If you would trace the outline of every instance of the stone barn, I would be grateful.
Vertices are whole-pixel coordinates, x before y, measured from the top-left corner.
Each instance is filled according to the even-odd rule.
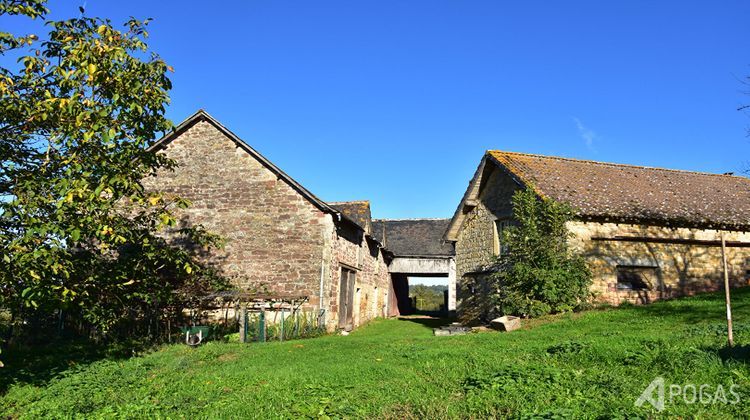
[[[193,204],[179,215],[185,225],[199,223],[226,240],[225,248],[212,253],[207,260],[235,282],[239,289],[257,289],[264,285],[272,296],[307,297],[304,309],[322,312],[328,330],[341,329],[349,330],[373,318],[388,315],[391,285],[388,266],[391,256],[372,235],[368,202],[330,204],[321,200],[201,109],[157,142],[152,149],[175,160],[179,166],[173,170],[164,170],[143,181],[145,187],[188,199]]]
[[[467,314],[466,318],[486,316],[488,308],[482,290],[490,266],[503,248],[501,241],[503,230],[513,224],[511,197],[518,189],[531,188],[539,195],[567,203],[576,210],[576,218],[567,226],[574,236],[571,244],[576,251],[583,254],[594,275],[593,290],[597,300],[617,305],[622,302],[647,303],[655,300],[723,288],[722,237],[726,240],[729,275],[733,285],[746,285],[750,266],[750,180],[744,177],[616,164],[500,151],[488,151],[484,156],[446,231],[445,238],[455,243],[459,312]]]

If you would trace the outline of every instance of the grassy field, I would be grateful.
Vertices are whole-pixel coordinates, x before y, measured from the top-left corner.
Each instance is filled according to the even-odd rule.
[[[7,367],[2,371],[0,413],[12,417],[233,417],[473,417],[500,416],[525,418],[671,416],[738,417],[750,414],[750,368],[747,363],[750,340],[750,289],[735,291],[736,347],[732,352],[723,349],[725,329],[723,296],[714,294],[638,307],[603,310],[547,318],[528,323],[523,330],[510,333],[477,333],[464,336],[432,337],[430,320],[378,320],[348,336],[330,336],[314,339],[264,344],[210,343],[194,350],[182,345],[167,346],[145,355],[120,360],[78,353],[78,362],[62,350],[26,357],[27,368]],[[656,376],[664,377],[669,394],[670,385],[707,384],[705,394],[715,400],[717,387],[722,386],[730,402],[729,387],[734,384],[741,400],[736,404],[719,402],[688,404],[683,397],[668,398],[661,414],[648,404],[638,408],[633,403]],[[8,364],[20,362],[6,357]]]

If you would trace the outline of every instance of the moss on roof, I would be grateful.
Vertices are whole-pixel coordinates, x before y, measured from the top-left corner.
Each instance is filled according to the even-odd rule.
[[[359,201],[337,202],[328,203],[330,206],[339,211],[346,217],[354,222],[362,228],[365,232],[369,234],[371,230],[371,224],[372,220],[371,217],[370,202],[366,200]]]
[[[567,203],[574,207],[582,218],[602,219],[638,223],[655,221],[673,226],[697,227],[750,228],[750,179],[744,177],[601,162],[492,150],[487,152],[489,158],[506,169],[520,182],[535,189],[538,194]]]

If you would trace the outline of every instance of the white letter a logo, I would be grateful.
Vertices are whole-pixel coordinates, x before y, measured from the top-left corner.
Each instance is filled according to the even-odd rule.
[[[636,401],[635,405],[640,408],[645,402],[649,402],[658,411],[662,411],[664,408],[664,397],[665,393],[664,384],[664,380],[661,376],[653,380]],[[657,389],[657,399],[653,399],[654,390]]]

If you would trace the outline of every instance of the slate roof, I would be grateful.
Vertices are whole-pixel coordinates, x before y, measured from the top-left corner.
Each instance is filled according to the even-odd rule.
[[[443,240],[443,236],[451,219],[409,219],[389,220],[377,219],[372,221],[372,235],[385,247],[397,257],[413,257],[417,256],[432,257],[446,257],[455,255],[453,244]]]
[[[370,234],[372,221],[371,216],[370,202],[365,200],[363,201],[335,202],[328,202],[329,205],[340,212],[346,217],[353,221],[363,229],[365,233]]]
[[[578,211],[578,215],[583,218],[639,223],[661,223],[670,226],[711,228],[715,227],[744,229],[750,227],[750,179],[743,177],[619,164],[491,150],[486,153],[490,159],[504,168],[522,185],[531,185],[539,194],[571,205]]]

